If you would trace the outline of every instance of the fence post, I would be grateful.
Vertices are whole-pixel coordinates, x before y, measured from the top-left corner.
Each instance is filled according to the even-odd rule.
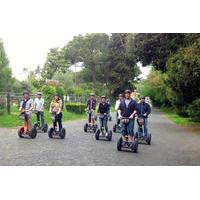
[[[7,112],[10,116],[11,112],[11,105],[10,107],[11,102],[10,93],[8,91],[7,96]]]

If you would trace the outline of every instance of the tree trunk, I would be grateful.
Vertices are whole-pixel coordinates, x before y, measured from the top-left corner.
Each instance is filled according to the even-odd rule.
[[[10,93],[8,91],[7,96],[7,112],[10,116],[11,112],[11,105],[10,107],[11,102]]]
[[[93,92],[96,93],[96,67],[94,64],[92,67],[92,74],[93,88]]]

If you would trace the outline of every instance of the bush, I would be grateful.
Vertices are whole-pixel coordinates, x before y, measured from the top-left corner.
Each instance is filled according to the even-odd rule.
[[[191,117],[193,121],[200,122],[200,98],[197,99],[192,102],[192,103],[188,108],[188,113],[190,117]]]
[[[77,103],[67,103],[65,106],[67,111],[76,113],[81,114],[85,112],[86,105],[85,104]]]
[[[53,98],[53,96],[56,92],[56,91],[55,87],[51,86],[48,86],[46,85],[42,87],[42,92],[45,97],[45,107],[48,109],[50,106],[50,104]]]

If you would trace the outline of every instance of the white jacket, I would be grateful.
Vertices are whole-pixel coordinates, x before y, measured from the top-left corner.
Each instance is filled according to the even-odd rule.
[[[120,100],[117,100],[115,106],[115,110],[118,111],[119,106],[121,102]]]

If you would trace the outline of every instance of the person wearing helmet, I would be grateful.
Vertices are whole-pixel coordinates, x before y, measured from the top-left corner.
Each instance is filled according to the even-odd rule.
[[[124,118],[129,119],[129,122],[126,124],[123,123],[122,126],[122,134],[123,142],[126,142],[126,137],[124,136],[128,135],[128,140],[133,143],[134,141],[134,130],[135,114],[137,113],[136,108],[137,110],[137,102],[131,98],[131,91],[129,90],[125,90],[124,95],[125,93],[125,99],[121,101],[118,109],[119,119]]]
[[[51,103],[50,106],[49,112],[53,115],[51,116],[55,119],[53,120],[54,122],[54,127],[57,127],[57,121],[59,126],[59,131],[61,131],[62,127],[62,100],[60,99],[58,94],[55,94]]]
[[[95,119],[96,115],[95,117],[96,103],[95,95],[96,94],[92,93],[91,92],[90,97],[87,102],[87,109],[89,112],[91,116],[91,121],[88,122],[93,124],[91,125],[95,125]]]
[[[140,101],[137,106],[137,115],[140,119],[141,116],[144,120],[144,139],[146,139],[148,134],[148,117],[151,112],[151,108],[149,104],[145,102],[145,96],[141,96],[143,97],[140,97]],[[138,129],[139,137],[143,137],[140,135],[142,134],[140,130],[142,129],[139,128],[139,124],[138,126]]]
[[[105,127],[106,134],[108,134],[108,124],[107,126],[108,119],[109,109],[109,105],[106,101],[106,96],[101,96],[101,102],[99,104],[97,113],[99,113],[97,114],[101,116],[99,117],[100,123],[100,127],[102,130],[102,127]]]
[[[115,104],[116,117],[117,121],[117,125],[121,124],[120,123],[120,119],[118,117],[118,109],[120,104],[123,99],[123,95],[121,94],[119,94],[118,99]]]
[[[22,114],[25,116],[25,120],[29,121],[28,122],[28,129],[31,130],[32,126],[32,121],[31,123],[32,117],[32,112],[34,108],[33,100],[34,99],[30,98],[30,95],[28,91],[26,89],[23,93],[23,100],[21,101],[19,110],[21,113]]]
[[[41,118],[42,128],[44,127],[44,99],[42,98],[42,94],[43,93],[39,92],[38,91],[37,96],[34,101],[34,108],[36,115],[37,120],[38,124],[40,122],[40,118]]]

